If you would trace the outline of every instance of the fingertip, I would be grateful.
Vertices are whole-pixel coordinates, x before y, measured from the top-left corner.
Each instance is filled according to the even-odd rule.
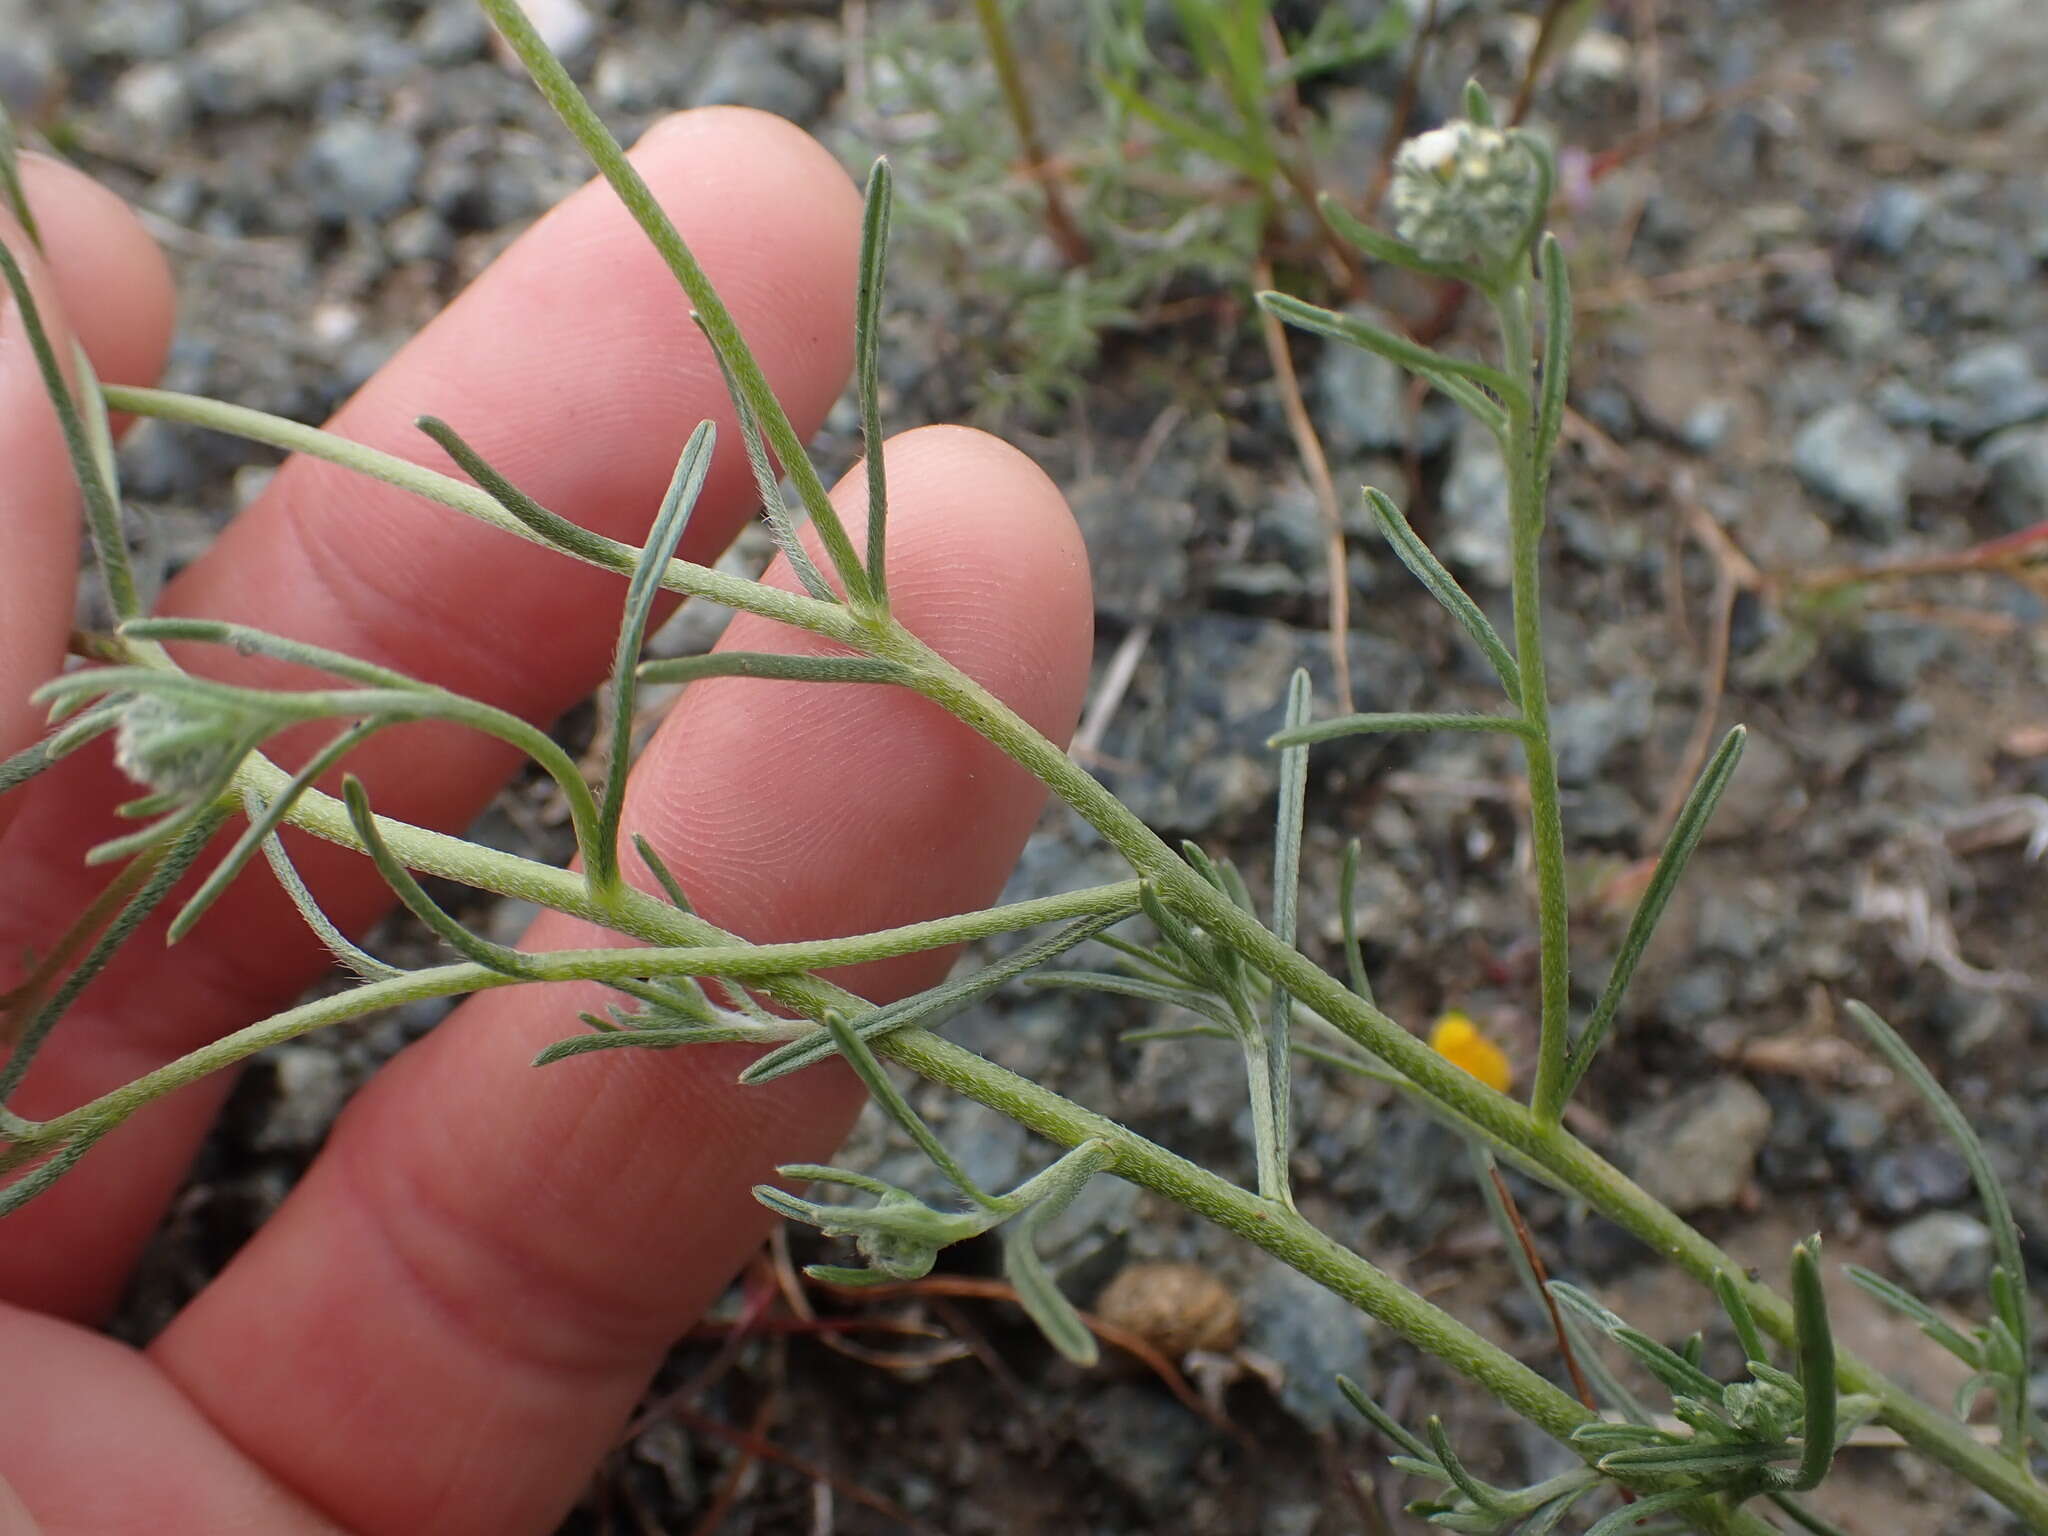
[[[35,216],[56,296],[100,377],[109,383],[150,384],[159,376],[170,345],[175,308],[174,284],[163,252],[121,198],[80,171],[46,156],[30,153],[21,157],[21,177],[25,196]]]
[[[1031,457],[991,434],[958,425],[931,425],[891,437],[883,450],[891,508],[888,572],[892,601],[909,626],[969,674],[994,689],[1045,734],[1063,743],[1079,715],[1092,649],[1093,599],[1085,543],[1063,493]],[[853,502],[865,519],[865,472],[857,465],[834,496]]]

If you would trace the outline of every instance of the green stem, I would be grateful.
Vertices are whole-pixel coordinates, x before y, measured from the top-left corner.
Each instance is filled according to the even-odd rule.
[[[1538,887],[1541,1011],[1538,1063],[1532,1100],[1539,1118],[1553,1124],[1560,1116],[1569,1049],[1569,906],[1560,798],[1549,717],[1541,605],[1541,539],[1544,523],[1544,469],[1539,444],[1527,279],[1521,276],[1494,298],[1501,328],[1504,363],[1525,386],[1506,396],[1508,424],[1503,447],[1509,483],[1513,623],[1523,725],[1521,736],[1530,804],[1533,855]]]
[[[591,534],[574,550],[547,540],[513,516],[483,489],[408,460],[269,413],[176,392],[110,385],[102,390],[112,410],[197,426],[334,463],[437,502],[517,538],[630,577],[642,552],[638,547]],[[858,623],[842,606],[787,592],[685,560],[670,560],[660,583],[667,590],[766,617],[849,644],[860,643]]]
[[[1115,1155],[1110,1171],[1173,1201],[1254,1243],[1486,1387],[1524,1417],[1561,1441],[1593,1415],[1584,1406],[1457,1320],[1319,1230],[1293,1210],[1246,1190],[1109,1120],[931,1033],[912,1029],[888,1038],[886,1052],[900,1063],[1004,1113],[1039,1134],[1069,1147],[1094,1138],[1108,1142]]]
[[[1744,1277],[1742,1266],[1559,1126],[1458,1069],[1376,1007],[1357,996],[1208,885],[1113,795],[1022,719],[898,626],[876,640],[877,652],[912,667],[918,675],[912,686],[946,707],[1037,776],[1121,851],[1139,875],[1155,882],[1168,905],[1198,924],[1431,1098],[1449,1106],[1493,1143],[1596,1209],[1709,1287],[1717,1271]],[[1838,1352],[1838,1380],[1843,1391],[1869,1393],[1883,1404],[1878,1418],[1923,1453],[1978,1486],[2048,1536],[2048,1495],[2025,1472],[1862,1361],[1844,1351]],[[1797,1337],[1790,1305],[1762,1283],[1736,1280],[1761,1325],[1789,1346]]]

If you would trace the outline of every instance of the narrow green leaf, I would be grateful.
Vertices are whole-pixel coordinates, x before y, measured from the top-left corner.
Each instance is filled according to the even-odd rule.
[[[581,850],[592,891],[615,892],[621,884],[617,845],[631,755],[639,655],[654,602],[661,591],[661,581],[685,531],[711,465],[717,435],[713,423],[704,420],[692,432],[678,458],[672,479],[628,584],[610,682],[610,729],[604,786],[598,801],[598,820],[590,846]]]
[[[1464,264],[1434,261],[1423,257],[1409,245],[1361,220],[1328,193],[1322,193],[1318,201],[1319,209],[1331,229],[1341,238],[1357,247],[1372,259],[1439,279],[1470,284],[1481,280],[1482,275],[1477,269]]]
[[[1505,423],[1498,401],[1524,399],[1523,387],[1499,369],[1483,363],[1454,358],[1352,317],[1271,290],[1257,294],[1259,304],[1285,323],[1365,350],[1394,362],[1425,379],[1483,421],[1497,429]]]
[[[1292,1206],[1289,1167],[1291,1144],[1291,996],[1276,982],[1270,990],[1266,1037],[1267,1059],[1264,1065],[1268,1103],[1260,1152],[1261,1194]],[[1304,745],[1284,747],[1280,753],[1274,851],[1272,932],[1283,945],[1293,947],[1297,936],[1300,863],[1305,814],[1309,748]],[[1307,723],[1313,705],[1311,680],[1306,669],[1296,669],[1290,681],[1284,719],[1286,732],[1295,732]]]
[[[1574,328],[1567,264],[1555,234],[1546,232],[1537,247],[1538,272],[1544,295],[1545,334],[1542,348],[1536,435],[1535,461],[1547,475],[1561,431],[1567,402],[1571,348]]]
[[[584,148],[683,288],[731,383],[736,403],[743,400],[790,476],[834,566],[857,604],[868,599],[866,576],[802,442],[723,301],[649,187],[514,0],[478,0],[484,10],[528,72],[546,100]]]
[[[1945,1322],[1920,1300],[1891,1280],[1865,1267],[1851,1264],[1844,1266],[1844,1272],[1852,1282],[1879,1301],[1903,1313],[1929,1337],[1973,1369],[1984,1365],[1983,1352],[1979,1344]]]
[[[199,803],[184,820],[183,828],[160,854],[153,850],[140,856],[157,860],[148,875],[73,970],[15,1037],[8,1060],[0,1068],[0,1104],[12,1097],[49,1034],[89,984],[195,864],[229,813],[210,799]]]
[[[444,421],[431,415],[416,418],[415,425],[446,452],[468,476],[509,514],[545,542],[587,562],[609,568],[616,566],[617,547],[615,542],[582,527],[540,505],[501,474]]]
[[[549,1045],[536,1055],[530,1065],[542,1067],[573,1057],[611,1049],[668,1049],[683,1045],[751,1038],[747,1035],[710,1027],[683,1027],[647,1029],[627,1029],[609,1028],[603,1032],[570,1037]]]
[[[356,832],[381,876],[408,909],[461,956],[496,973],[527,979],[543,979],[525,955],[472,934],[436,904],[385,842],[371,809],[365,787],[351,774],[343,778],[343,799]]]
[[[39,225],[27,200],[19,174],[19,138],[4,102],[0,99],[0,197],[33,246],[40,251],[41,239]]]
[[[839,595],[828,583],[802,543],[784,495],[755,411],[719,341],[696,316],[713,351],[734,407],[761,508],[776,545],[810,595],[824,602],[839,603]]]
[[[1520,718],[1476,713],[1436,713],[1390,712],[1355,714],[1299,726],[1289,726],[1268,738],[1267,746],[1280,748],[1313,745],[1354,735],[1439,731],[1498,732],[1526,736],[1528,728]]]
[[[1497,1516],[1507,1514],[1508,1507],[1496,1491],[1472,1476],[1455,1453],[1439,1416],[1431,1414],[1425,1422],[1425,1429],[1433,1457],[1443,1469],[1446,1476],[1479,1510]]]
[[[1256,153],[1231,135],[1211,128],[1188,116],[1163,107],[1123,80],[1104,74],[1097,76],[1105,90],[1128,111],[1186,147],[1238,171],[1255,182],[1263,182],[1269,174],[1269,167],[1262,163]]]
[[[1491,99],[1477,78],[1467,80],[1463,90],[1462,97],[1465,118],[1478,126],[1491,128],[1496,123]]]
[[[1554,1121],[1593,1061],[1613,1023],[1623,997],[1670,898],[1704,834],[1708,822],[1737,770],[1746,741],[1746,728],[1738,725],[1730,730],[1696,782],[1673,825],[1650,882],[1638,904],[1598,1002],[1571,1050],[1555,1103],[1537,1109]]]
[[[304,764],[274,799],[252,811],[247,828],[168,926],[166,944],[179,943],[270,840],[298,800],[339,761],[388,722],[368,720],[346,727]]]
[[[678,881],[658,852],[644,835],[635,832],[632,839],[637,854],[660,886],[666,897],[677,910],[686,914],[694,914],[694,907]]]
[[[930,1028],[981,1000],[1011,980],[1042,964],[1129,916],[1129,910],[1115,910],[1079,919],[1038,944],[1025,947],[978,972],[919,993],[863,1015],[851,1028],[859,1038],[871,1042],[896,1030],[914,1025]],[[828,1031],[818,1030],[756,1059],[740,1076],[741,1083],[760,1084],[802,1069],[835,1054],[836,1043]]]
[[[1715,1270],[1712,1283],[1717,1298],[1735,1331],[1747,1361],[1767,1361],[1769,1357],[1768,1347],[1751,1309],[1734,1277],[1725,1270]]]
[[[129,561],[116,488],[103,474],[103,460],[87,415],[103,408],[88,367],[79,379],[90,396],[84,409],[67,381],[34,296],[12,252],[0,242],[0,274],[8,286],[42,380],[44,390],[57,417],[66,451],[85,503],[85,523],[110,606],[117,619],[133,617],[142,605]],[[83,360],[80,352],[74,356],[74,367]]]
[[[1670,1490],[1643,1496],[1634,1502],[1610,1513],[1588,1528],[1583,1536],[1618,1536],[1654,1515],[1680,1510],[1703,1497],[1697,1490]]]
[[[1816,1514],[1786,1493],[1771,1490],[1765,1496],[1799,1527],[1815,1536],[1852,1536],[1848,1531]]]
[[[871,170],[865,193],[856,308],[855,376],[862,432],[868,495],[867,520],[867,572],[876,605],[886,611],[886,545],[887,493],[879,394],[879,336],[892,200],[892,178],[887,158],[877,158]]]
[[[1590,1485],[1569,1492],[1541,1506],[1519,1530],[1516,1536],[1553,1536],[1569,1511],[1597,1485]]]
[[[1398,558],[1465,630],[1490,661],[1511,703],[1521,705],[1521,685],[1518,665],[1489,620],[1414,531],[1396,505],[1381,492],[1368,486],[1364,491],[1371,512]]]
[[[274,834],[263,840],[262,848],[273,874],[313,933],[341,965],[366,981],[389,980],[407,973],[380,960],[348,939],[318,904],[285,850],[281,838]],[[262,813],[263,804],[254,794],[243,794],[244,811],[252,820]]]
[[[1809,1491],[1819,1485],[1831,1467],[1836,1445],[1837,1391],[1835,1350],[1819,1263],[1820,1240],[1816,1235],[1794,1246],[1790,1275],[1800,1382],[1805,1403],[1801,1461],[1789,1484],[1792,1491]]]
[[[1719,1482],[1729,1472],[1751,1472],[1763,1468],[1780,1448],[1768,1442],[1688,1442],[1616,1451],[1599,1458],[1598,1469],[1616,1476],[1644,1473],[1694,1476]]]
[[[1998,1266],[2008,1277],[2025,1276],[2018,1228],[2002,1184],[1976,1132],[1963,1112],[1907,1043],[1888,1023],[1860,1001],[1850,1001],[1846,1008],[1891,1066],[1913,1085],[1962,1154],[1970,1170],[1993,1237]],[[2031,1356],[2030,1326],[2025,1306],[2016,1306],[2005,1320],[2013,1335],[2022,1361]]]
[[[1356,889],[1361,853],[1361,841],[1355,837],[1347,841],[1340,870],[1339,893],[1340,917],[1349,983],[1354,993],[1369,1004],[1375,1003],[1357,928]]]
[[[797,682],[904,684],[911,680],[911,671],[900,664],[869,657],[841,655],[792,655],[746,652],[713,652],[707,654],[645,662],[638,668],[640,680],[646,683],[685,684],[709,677],[734,677]]]
[[[99,1137],[88,1130],[62,1146],[46,1161],[12,1182],[0,1188],[0,1218],[6,1217],[49,1189],[82,1158]]]
[[[1352,1379],[1340,1374],[1335,1380],[1339,1390],[1356,1411],[1360,1413],[1384,1439],[1401,1448],[1417,1461],[1427,1464],[1430,1469],[1429,1475],[1447,1482],[1448,1478],[1437,1464],[1428,1446],[1419,1438],[1404,1428]]]
[[[1098,991],[1185,1009],[1212,1020],[1236,1039],[1240,1037],[1233,1015],[1207,993],[1118,973],[1079,971],[1040,972],[1022,979],[1022,985],[1032,988]]]
[[[846,1060],[880,1106],[969,1201],[986,1208],[997,1208],[996,1200],[977,1185],[907,1101],[864,1040],[836,1010],[826,1010],[823,1022],[842,1058]]]
[[[1037,1255],[1034,1244],[1040,1229],[1064,1211],[1095,1174],[1109,1167],[1115,1158],[1109,1142],[1097,1140],[1083,1142],[1017,1192],[1019,1198],[1035,1187],[1045,1191],[1003,1226],[1001,1234],[1005,1276],[1017,1293],[1019,1304],[1055,1349],[1078,1366],[1092,1366],[1098,1358],[1097,1341]]]

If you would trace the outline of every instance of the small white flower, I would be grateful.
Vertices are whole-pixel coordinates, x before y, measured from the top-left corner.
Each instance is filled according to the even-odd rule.
[[[1534,154],[1507,133],[1460,119],[1406,141],[1396,154],[1390,199],[1397,234],[1429,261],[1492,266],[1513,256],[1522,247],[1534,219],[1542,179]]]

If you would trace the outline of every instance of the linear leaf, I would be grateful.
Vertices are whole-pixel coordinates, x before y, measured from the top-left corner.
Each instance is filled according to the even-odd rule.
[[[1520,718],[1474,713],[1385,712],[1351,714],[1297,727],[1289,726],[1269,737],[1266,745],[1280,748],[1311,745],[1355,735],[1438,731],[1495,731],[1524,736],[1528,728]]]
[[[704,420],[692,432],[678,458],[672,479],[628,584],[610,682],[610,732],[605,779],[592,846],[582,850],[588,878],[594,890],[615,891],[620,882],[617,842],[630,763],[639,655],[654,602],[661,591],[661,581],[685,531],[711,465],[716,437],[714,424]]]
[[[982,1000],[1009,981],[1060,954],[1131,915],[1128,910],[1115,910],[1079,919],[1038,944],[1023,948],[983,970],[874,1010],[852,1024],[853,1033],[868,1042],[909,1026],[931,1027]],[[837,1047],[828,1031],[816,1030],[759,1058],[741,1073],[740,1082],[757,1085],[805,1068],[834,1054]]]
[[[1364,493],[1375,518],[1399,559],[1453,617],[1487,656],[1512,703],[1521,705],[1521,685],[1518,665],[1490,621],[1424,543],[1392,501],[1376,489],[1367,486]]]
[[[1627,987],[1686,866],[1701,841],[1710,818],[1737,770],[1746,742],[1746,729],[1738,725],[1730,730],[1696,782],[1672,828],[1648,886],[1638,904],[1598,1002],[1571,1051],[1555,1103],[1546,1112],[1554,1119],[1590,1066],[1614,1020]]]
[[[892,178],[887,158],[878,158],[872,166],[865,193],[856,308],[855,377],[862,433],[868,495],[867,516],[867,572],[876,605],[886,609],[886,547],[887,493],[879,394],[879,335],[892,202]]]
[[[640,664],[639,679],[650,684],[685,684],[710,677],[738,677],[777,681],[903,684],[911,680],[911,671],[900,664],[869,657],[838,655],[791,655],[750,652],[714,652],[701,655],[666,659]]]

